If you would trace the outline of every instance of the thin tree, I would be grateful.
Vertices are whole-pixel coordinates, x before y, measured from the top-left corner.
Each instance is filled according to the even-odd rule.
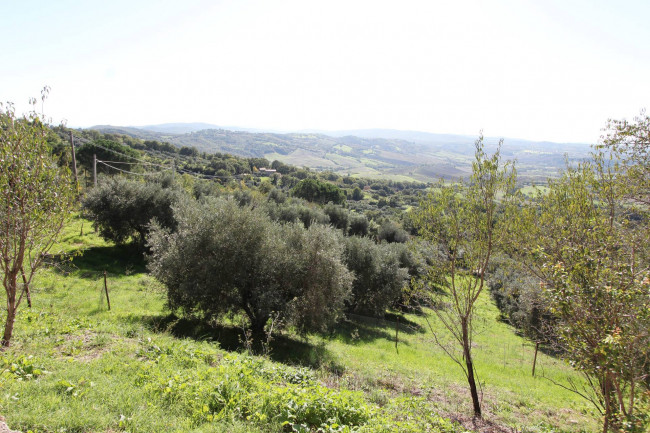
[[[17,118],[13,104],[0,105],[0,270],[6,295],[6,318],[1,348],[10,346],[17,311],[23,299],[29,295],[29,287],[38,268],[42,265],[44,256],[53,246],[67,219],[74,200],[74,186],[68,169],[60,168],[51,156],[46,138],[48,129],[34,109],[27,115]],[[46,98],[48,89],[42,91],[42,102]],[[31,99],[32,105],[36,105],[36,99]]]
[[[445,257],[439,264],[442,269],[432,269],[432,275],[439,275],[441,271],[448,276],[442,280],[444,294],[432,293],[435,314],[451,336],[451,342],[447,341],[436,330],[432,329],[436,342],[463,370],[468,381],[475,416],[480,418],[482,414],[472,347],[476,304],[485,286],[486,271],[493,252],[506,229],[504,221],[498,218],[499,208],[505,206],[511,200],[516,176],[513,163],[508,162],[503,165],[499,157],[502,140],[493,156],[485,155],[482,134],[475,143],[475,159],[472,165],[472,174],[467,182],[462,181],[453,185],[440,184],[432,194],[422,201],[415,217],[415,223],[423,237],[439,245]]]

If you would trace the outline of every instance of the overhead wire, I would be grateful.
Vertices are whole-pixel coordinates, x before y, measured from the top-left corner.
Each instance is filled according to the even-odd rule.
[[[117,167],[115,167],[100,160],[97,160],[97,163],[99,163],[115,170],[126,173],[135,175],[144,176],[156,176],[160,174],[158,173],[150,173],[152,172],[146,173],[140,173],[134,172],[127,170],[121,169]]]
[[[124,157],[129,158],[144,164],[161,167],[165,168],[169,168],[169,167],[159,164],[154,163],[147,161],[141,159],[118,151],[117,150],[108,148],[96,143],[97,142],[91,141],[83,138],[81,139],[86,142],[83,144],[90,144],[94,146],[104,150]],[[76,139],[77,137],[73,135]]]
[[[152,176],[156,173],[139,173],[133,172],[109,165],[108,163],[117,164],[130,164],[134,165],[140,163],[163,168],[167,170],[174,170],[181,173],[191,175],[198,178],[217,179],[239,179],[245,174],[235,174],[227,176],[211,175],[195,172],[185,169],[179,168],[175,168],[143,160],[127,154],[103,146],[83,137],[79,137],[73,134],[74,138],[79,140],[84,144],[89,144],[109,152],[128,158],[132,159],[139,162],[111,161],[105,161],[97,160],[97,162],[116,170],[126,173],[144,176]],[[164,152],[151,149],[143,149],[144,152],[149,153],[157,153],[174,160],[177,159],[188,161],[191,157],[183,155],[170,155]]]

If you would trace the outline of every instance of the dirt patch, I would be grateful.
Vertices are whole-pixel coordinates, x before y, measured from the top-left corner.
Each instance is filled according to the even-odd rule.
[[[64,339],[64,343],[55,347],[64,357],[72,357],[76,360],[83,362],[88,362],[101,357],[104,353],[109,352],[112,342],[121,337],[114,335],[110,335],[100,334],[86,329],[82,334],[74,334],[66,335]]]
[[[451,415],[447,414],[446,416],[452,421],[461,424],[463,428],[469,430],[481,433],[518,433],[519,430],[510,427],[504,426],[488,420],[467,416],[460,414],[455,414]]]
[[[0,415],[0,433],[21,433],[20,431],[12,430],[9,428],[4,417]]]

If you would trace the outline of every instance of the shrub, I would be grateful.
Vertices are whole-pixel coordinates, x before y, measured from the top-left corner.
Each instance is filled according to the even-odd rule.
[[[302,198],[309,201],[324,204],[330,202],[337,204],[343,204],[346,200],[346,196],[344,192],[335,185],[312,178],[307,178],[302,180],[293,188],[292,193],[294,196]]]
[[[395,223],[391,221],[386,221],[380,228],[378,234],[378,240],[384,240],[389,243],[404,243],[408,241],[409,237],[407,232],[401,228]]]
[[[353,236],[346,239],[345,260],[349,270],[354,273],[355,278],[352,288],[352,298],[348,303],[348,311],[375,316],[383,316],[386,309],[400,298],[408,276],[408,269],[401,267],[399,255],[396,250],[390,248],[386,245],[376,244],[370,239]]]
[[[343,231],[343,233],[346,233],[348,228],[349,222],[349,216],[348,211],[341,206],[328,203],[323,210],[325,214],[329,217],[330,223],[332,226]]]
[[[361,236],[365,236],[369,234],[369,221],[365,215],[355,214],[357,215],[351,215],[350,218],[348,234],[352,236],[352,235]]]
[[[135,240],[140,246],[144,246],[145,239],[150,223],[154,218],[160,226],[170,229],[174,229],[176,224],[171,207],[180,200],[181,192],[173,187],[162,182],[149,182],[145,183],[126,179],[121,177],[103,178],[98,186],[88,192],[82,202],[82,206],[86,217],[92,220],[102,237],[117,243],[125,243],[131,239]]]

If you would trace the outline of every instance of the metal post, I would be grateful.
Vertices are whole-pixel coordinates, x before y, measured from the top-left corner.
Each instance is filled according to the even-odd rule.
[[[96,154],[94,154],[93,157],[93,184],[96,188],[97,184],[97,161]]]

